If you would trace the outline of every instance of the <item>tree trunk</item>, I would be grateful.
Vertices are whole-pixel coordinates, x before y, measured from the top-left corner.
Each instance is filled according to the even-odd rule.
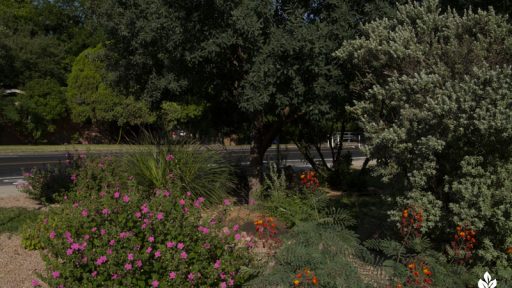
[[[265,153],[271,146],[274,139],[278,136],[282,126],[282,122],[264,123],[260,115],[255,123],[255,127],[253,131],[253,141],[250,150],[250,157],[248,178],[250,190],[249,197],[251,199],[252,194],[261,187],[263,176],[263,162]]]

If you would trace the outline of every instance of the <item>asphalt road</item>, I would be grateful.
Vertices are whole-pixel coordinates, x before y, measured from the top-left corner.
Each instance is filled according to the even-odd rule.
[[[18,183],[22,178],[23,171],[29,171],[35,167],[46,167],[49,165],[53,165],[66,160],[66,153],[46,153],[44,154],[30,154],[8,155],[0,155],[0,186],[5,185],[12,185]],[[281,147],[279,150],[275,148],[270,148],[265,155],[265,163],[275,161],[279,158],[285,165],[300,166],[308,166],[301,154],[296,147],[291,148]],[[249,148],[243,148],[241,149],[227,149],[222,152],[226,160],[231,164],[244,166],[248,165],[249,157]],[[364,157],[363,153],[356,148],[348,148],[344,151],[351,152],[354,159]],[[332,161],[329,149],[322,150],[327,162]],[[316,159],[320,159],[318,154],[314,153]],[[120,154],[118,153],[101,153],[104,154]]]

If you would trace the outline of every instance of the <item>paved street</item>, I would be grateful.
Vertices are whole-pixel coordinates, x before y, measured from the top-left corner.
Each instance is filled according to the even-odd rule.
[[[23,171],[28,171],[34,167],[46,167],[60,162],[66,160],[66,153],[45,153],[43,154],[29,154],[7,155],[0,155],[0,186],[14,186],[22,180],[22,175]],[[273,147],[268,150],[265,157],[265,163],[279,159],[286,165],[299,166],[308,166],[301,154],[296,147],[283,146],[279,150]],[[222,151],[225,158],[230,164],[245,166],[249,164],[249,147],[243,147],[241,148],[230,148]],[[359,159],[365,156],[355,147],[349,148],[343,151],[350,151],[354,159]],[[332,161],[329,150],[325,149],[323,153],[328,163]],[[118,153],[103,153],[106,154],[120,154]],[[315,152],[315,157],[320,158]]]

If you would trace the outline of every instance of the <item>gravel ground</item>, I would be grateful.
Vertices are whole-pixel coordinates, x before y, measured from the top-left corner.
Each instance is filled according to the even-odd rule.
[[[17,235],[5,234],[0,234],[0,287],[5,288],[19,288],[32,287],[32,280],[37,279],[36,272],[44,272],[44,263],[40,256],[39,251],[28,251],[21,247],[21,237]],[[41,207],[37,202],[29,198],[24,194],[16,192],[14,186],[1,186],[0,196],[0,208],[16,207],[20,207],[32,209],[37,209]]]

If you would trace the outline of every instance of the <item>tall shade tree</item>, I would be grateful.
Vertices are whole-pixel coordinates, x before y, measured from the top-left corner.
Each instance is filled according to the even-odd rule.
[[[355,40],[347,41],[337,53],[341,60],[359,76],[351,84],[351,92],[358,101],[351,110],[359,119],[367,135],[369,155],[377,161],[376,173],[393,184],[397,192],[405,193],[404,201],[422,208],[438,207],[439,211],[433,213],[442,215],[440,222],[446,226],[465,225],[479,231],[479,239],[484,243],[477,252],[478,264],[509,268],[511,263],[504,250],[512,244],[512,200],[509,189],[510,169],[512,158],[512,95],[511,87],[512,41],[512,28],[505,17],[498,16],[492,11],[466,12],[462,17],[453,11],[441,13],[437,1],[430,0],[398,7],[398,15],[391,19],[383,19],[364,25],[362,36]]]

